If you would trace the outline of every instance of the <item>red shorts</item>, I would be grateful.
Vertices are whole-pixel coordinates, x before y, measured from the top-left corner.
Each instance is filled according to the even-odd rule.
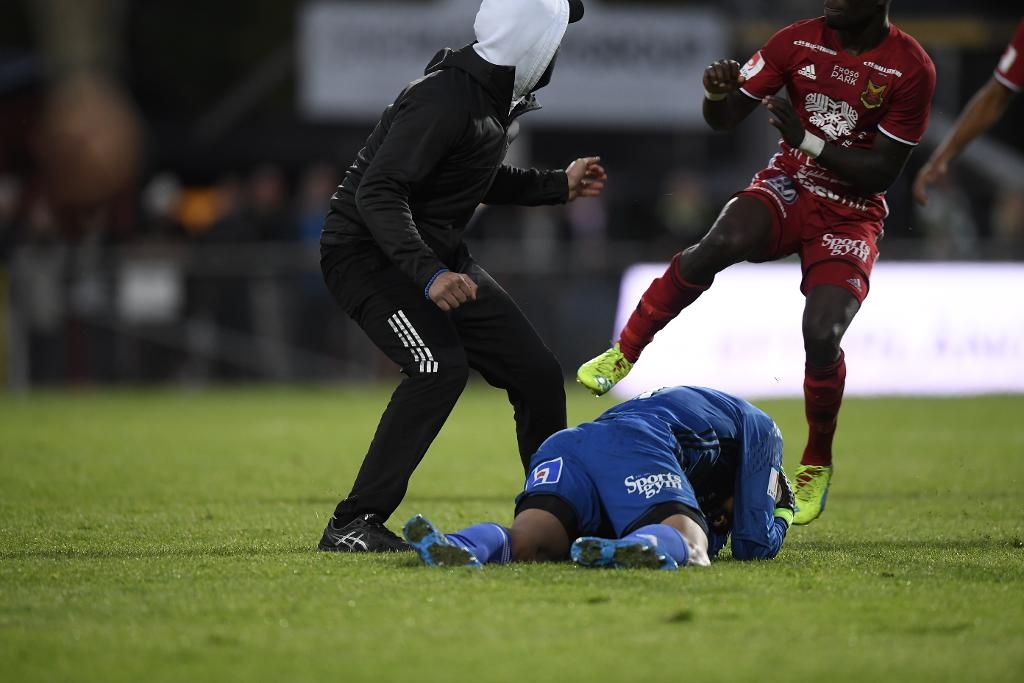
[[[822,198],[793,181],[788,175],[778,169],[768,168],[755,175],[749,186],[736,194],[754,197],[766,204],[772,214],[773,242],[766,252],[750,260],[754,262],[773,261],[792,254],[799,254],[803,273],[801,290],[805,295],[816,286],[824,284],[836,285],[848,290],[862,303],[869,291],[871,270],[878,255],[877,241],[883,234],[883,215],[872,217],[882,211],[854,209]]]

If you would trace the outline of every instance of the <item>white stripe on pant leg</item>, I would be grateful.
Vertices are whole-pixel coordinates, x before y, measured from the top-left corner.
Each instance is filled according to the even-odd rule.
[[[421,358],[426,361],[424,371],[430,373],[438,373],[438,363],[434,361],[431,351],[427,346],[423,344],[422,339],[416,331],[402,309],[395,314],[396,323],[410,339],[413,343],[415,348],[420,350]]]
[[[421,337],[419,336],[414,327],[405,315],[404,311],[400,309],[396,314],[411,333],[417,344],[426,348],[422,341]]]
[[[389,324],[402,341],[403,345],[411,351],[415,360],[419,361],[419,373],[436,373],[438,369],[438,364],[434,362],[429,349],[422,345],[422,340],[416,332],[402,310],[398,312],[388,319]]]
[[[403,345],[411,351],[414,361],[419,361],[419,372],[424,374],[426,357],[415,343],[411,335],[405,328],[397,313],[387,320],[392,328],[402,341]]]
[[[419,371],[421,374],[425,373],[425,365],[427,362],[427,358],[420,349],[412,344],[412,340],[410,336],[405,330],[401,328],[401,323],[396,314],[387,320],[392,329],[400,340],[405,348],[409,349],[413,357],[414,362],[419,361]]]
[[[400,330],[397,324],[398,320],[397,316],[393,316],[387,320],[387,321],[395,334],[400,340],[405,348],[410,348],[410,339],[405,335],[404,330]]]
[[[428,346],[425,345],[413,326],[406,316],[403,310],[400,309],[397,313],[411,332],[418,344],[425,352],[427,359],[433,362],[433,368],[432,372],[437,372],[438,364],[434,359],[431,351]]]

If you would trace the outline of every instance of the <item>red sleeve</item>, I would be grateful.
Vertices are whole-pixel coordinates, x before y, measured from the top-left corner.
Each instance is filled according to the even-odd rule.
[[[908,73],[909,80],[893,93],[889,108],[878,125],[879,131],[898,142],[910,145],[918,145],[927,127],[933,93],[935,89],[936,75],[934,64],[929,59],[916,65],[912,71]]]
[[[1000,60],[994,73],[994,77],[1006,87],[1015,92],[1020,92],[1024,87],[1024,20],[1021,20],[1011,41],[1007,46]]]
[[[792,52],[792,42],[789,38],[790,27],[786,27],[774,34],[746,63],[741,70],[741,74],[746,80],[740,90],[746,95],[759,100],[766,96],[773,95],[780,90],[785,83],[789,57]]]

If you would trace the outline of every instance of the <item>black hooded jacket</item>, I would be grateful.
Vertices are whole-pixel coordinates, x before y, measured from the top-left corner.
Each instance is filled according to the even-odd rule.
[[[458,50],[445,49],[436,56],[422,78],[408,85],[385,111],[332,198],[320,241],[323,246],[365,251],[368,259],[384,256],[415,284],[424,289],[435,273],[444,268],[455,270],[465,248],[462,240],[466,225],[480,203],[534,205],[565,203],[569,192],[565,172],[515,168],[502,164],[509,145],[509,126],[518,115],[539,107],[531,94],[510,111],[515,70],[511,67],[495,66],[480,58],[471,45]]]

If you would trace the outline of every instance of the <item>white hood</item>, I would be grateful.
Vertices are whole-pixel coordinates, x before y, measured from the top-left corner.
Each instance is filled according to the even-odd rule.
[[[483,59],[494,65],[515,67],[515,78],[513,102],[517,102],[533,89],[553,58],[568,26],[570,10],[567,0],[483,0],[475,20],[474,28],[477,41],[473,48]]]

